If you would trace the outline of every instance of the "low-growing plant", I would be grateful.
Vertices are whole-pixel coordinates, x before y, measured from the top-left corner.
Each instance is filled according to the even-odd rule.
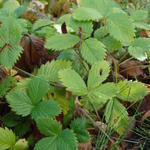
[[[119,4],[112,0],[80,0],[80,6],[73,5],[73,13],[67,14],[58,19],[55,23],[47,19],[39,19],[33,24],[19,17],[24,10],[16,1],[10,7],[11,1],[6,1],[0,11],[0,19],[1,23],[0,32],[0,64],[8,69],[18,69],[15,65],[23,52],[23,48],[19,45],[23,36],[28,34],[29,37],[33,35],[45,39],[45,47],[49,53],[57,53],[57,59],[42,65],[31,74],[26,73],[31,76],[20,81],[16,82],[13,76],[5,78],[0,85],[0,97],[5,96],[8,104],[11,109],[13,118],[7,115],[3,117],[2,121],[3,125],[13,129],[17,126],[19,121],[24,122],[28,127],[23,132],[20,137],[30,130],[31,126],[38,129],[39,134],[43,137],[38,139],[34,147],[35,150],[74,150],[78,149],[78,143],[91,142],[90,134],[87,129],[90,125],[98,128],[104,135],[107,130],[112,130],[120,136],[124,136],[127,131],[134,116],[129,116],[128,111],[124,104],[128,102],[132,104],[137,103],[145,97],[149,92],[146,86],[142,83],[138,81],[126,80],[119,80],[119,73],[118,71],[119,65],[128,59],[133,58],[140,61],[149,60],[150,39],[141,37],[138,34],[141,29],[150,30],[150,26],[148,23],[148,12],[147,8],[140,10],[134,10],[134,8],[128,13],[121,8]],[[20,139],[16,144],[16,137],[14,133],[7,128],[0,128],[0,150],[10,149],[17,150],[17,146],[24,146],[20,149],[27,149],[29,145],[25,142],[20,144]],[[106,129],[97,124],[95,119],[99,110],[104,110],[103,116]],[[119,60],[122,55],[124,58]]]

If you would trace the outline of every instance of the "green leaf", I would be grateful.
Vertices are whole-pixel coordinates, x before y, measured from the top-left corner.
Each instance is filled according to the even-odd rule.
[[[16,112],[16,114],[24,116],[28,116],[31,112],[33,108],[32,102],[31,101],[27,94],[23,91],[14,90],[10,92],[6,95],[6,97],[10,107],[12,108],[12,111]]]
[[[107,21],[107,29],[111,36],[113,36],[116,40],[120,41],[123,45],[128,45],[133,41],[134,37],[134,28],[133,24],[129,18],[125,13],[113,13],[109,15]]]
[[[99,61],[101,62],[96,62],[96,63],[92,65],[92,67],[89,72],[88,81],[88,89],[94,88],[98,86],[104,81],[106,80],[109,75],[110,70],[110,66],[108,62],[104,61]]]
[[[118,90],[115,84],[113,83],[109,83],[108,81],[108,83],[100,85],[100,86],[94,89],[90,90],[88,94],[88,98],[89,102],[93,104],[95,107],[96,108],[98,109],[102,107],[107,101],[111,99],[117,95]]]
[[[27,92],[32,102],[32,104],[37,105],[35,104],[39,103],[43,96],[45,96],[49,89],[49,85],[45,78],[43,77],[45,76],[37,76],[33,78],[29,83],[27,90]]]
[[[102,14],[101,16],[100,11],[99,13],[96,9],[83,7],[80,7],[76,9],[75,10],[73,14],[73,18],[79,21],[88,21],[92,20],[93,21],[97,21],[101,19],[102,19]]]
[[[123,135],[127,129],[128,123],[128,113],[126,109],[117,99],[112,99],[114,100],[110,100],[107,105],[105,111],[105,115],[104,113],[106,121],[110,127],[114,128],[114,130],[118,132],[121,135]]]
[[[113,9],[115,8],[119,8],[119,6],[112,0],[106,0],[108,1],[104,0],[81,0],[81,5],[82,7],[86,7],[95,9],[100,12],[100,14],[104,15],[102,16],[107,16],[112,13]]]
[[[16,137],[14,133],[13,134],[12,130],[7,129],[9,128],[2,129],[4,128],[0,128],[0,150],[5,150],[13,148],[13,146],[14,146],[16,141]]]
[[[96,39],[92,38],[90,38],[86,40],[82,43],[81,49],[81,53],[83,57],[88,63],[92,64],[98,61],[100,61],[104,59],[106,52],[105,47],[101,42]]]
[[[63,130],[59,136],[57,136],[47,137],[42,139],[35,145],[34,150],[59,150],[57,149],[61,150],[63,149],[64,150],[77,150],[77,142],[76,138],[74,134],[71,130],[67,129],[66,129],[64,130]]]
[[[86,85],[85,83],[78,73],[71,69],[63,69],[65,70],[61,70],[59,73],[59,76],[60,80],[63,84],[66,88],[67,86],[67,90],[73,92],[73,94],[78,95],[86,95],[87,91]]]
[[[147,53],[150,49],[150,39],[148,38],[136,38],[129,48],[128,50],[130,55],[137,59],[141,61],[143,61],[147,59]]]
[[[69,48],[71,48],[77,44],[80,40],[80,38],[78,36],[69,34],[58,34],[53,36],[52,36],[46,40],[45,47],[48,49],[50,49],[58,51],[65,50]]]
[[[45,63],[47,64],[42,65],[40,69],[38,71],[37,75],[40,76],[38,75],[46,77],[47,80],[53,82],[57,82],[59,81],[58,76],[58,72],[62,69],[71,68],[71,64],[73,64],[69,61],[61,60],[58,60],[54,61]]]
[[[14,150],[28,150],[29,146],[28,143],[29,142],[24,139],[19,139],[16,143],[14,147]]]
[[[17,21],[17,20],[12,17],[8,17],[2,20],[2,25],[0,29],[0,38],[1,40],[0,45],[1,49],[3,46],[2,52],[0,52],[0,64],[4,65],[6,67],[12,68],[20,56],[20,53],[21,55],[23,48],[18,45],[21,38],[22,29],[20,25]]]
[[[57,102],[52,100],[46,100],[48,101],[43,101],[36,105],[32,110],[32,118],[36,120],[39,118],[48,117],[54,117],[60,114],[61,112],[61,108]]]
[[[148,93],[148,91],[147,87],[145,87],[142,83],[134,81],[135,82],[124,80],[126,81],[120,81],[117,86],[118,86],[118,90],[120,91],[117,96],[121,99],[125,101],[134,102],[136,102],[143,99]]]
[[[90,141],[90,135],[86,129],[86,119],[84,118],[78,118],[72,121],[70,126],[71,128],[72,129],[73,129],[79,142],[82,143]]]
[[[5,95],[8,90],[9,90],[11,85],[14,80],[14,78],[10,76],[7,77],[3,80],[2,81],[0,84],[0,98]]]
[[[59,135],[62,131],[62,127],[60,123],[53,119],[47,118],[41,118],[37,120],[37,124],[38,128],[42,134],[46,135],[47,136],[55,136]]]

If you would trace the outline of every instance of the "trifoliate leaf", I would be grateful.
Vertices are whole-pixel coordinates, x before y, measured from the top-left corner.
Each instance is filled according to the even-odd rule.
[[[47,64],[42,65],[40,69],[39,69],[37,74],[38,76],[40,75],[46,77],[47,80],[53,82],[57,82],[59,81],[58,76],[58,72],[62,69],[71,68],[71,62],[69,61],[61,60],[57,60],[55,61],[45,63]]]
[[[120,7],[116,4],[118,3],[116,3],[112,0],[106,0],[108,1],[104,0],[91,0],[93,1],[89,0],[81,0],[81,5],[82,7],[86,7],[95,9],[100,12],[103,16],[107,16],[112,13],[112,12],[114,8],[118,8]]]
[[[1,64],[7,67],[12,68],[20,56],[20,55],[22,51],[23,50],[21,46],[18,45],[21,38],[22,29],[20,25],[17,21],[17,20],[12,17],[8,17],[2,20],[2,24],[0,30],[0,37],[1,41],[0,46],[2,49],[0,53],[0,64]]]
[[[3,150],[12,149],[15,144],[16,140],[16,136],[15,135],[12,131],[13,130],[9,130],[8,128],[3,129],[5,128],[0,128],[0,150]]]
[[[122,134],[126,131],[128,124],[128,113],[126,109],[117,99],[112,99],[114,100],[110,100],[107,105],[105,111],[105,117],[107,124],[108,122],[109,127],[111,127],[121,135],[124,135]]]
[[[74,131],[79,142],[82,143],[90,141],[90,136],[87,130],[86,129],[86,119],[84,118],[78,118],[72,121],[70,126],[73,131]]]
[[[71,48],[77,44],[80,40],[80,38],[78,36],[69,34],[58,34],[53,36],[52,36],[46,40],[45,47],[48,49],[50,49],[58,51],[65,50],[69,48]]]
[[[106,80],[109,75],[110,69],[109,63],[105,61],[102,61],[98,62],[92,65],[92,67],[90,71],[89,70],[88,83],[88,89],[94,88],[98,86],[104,81]]]
[[[150,49],[150,39],[148,38],[138,38],[134,40],[134,41],[131,45],[128,50],[131,56],[132,56],[137,59],[141,61],[143,61],[147,59],[147,53]]]
[[[67,89],[67,90],[72,92],[73,94],[78,95],[86,95],[87,91],[86,85],[85,83],[78,73],[71,69],[63,69],[65,70],[61,70],[59,73],[59,76],[60,80]]]
[[[64,150],[77,150],[77,142],[76,138],[74,134],[71,130],[67,129],[66,129],[62,131],[60,135],[56,136],[48,137],[42,139],[35,145],[34,150],[59,150],[57,149],[61,150],[63,149]]]
[[[148,91],[147,87],[145,87],[142,83],[134,81],[135,82],[124,80],[126,81],[120,81],[117,86],[118,86],[118,90],[120,90],[120,91],[117,96],[121,99],[125,101],[133,102],[137,102],[137,101],[141,100],[147,95]]]
[[[96,9],[83,7],[80,7],[76,9],[75,10],[73,14],[73,18],[79,21],[91,21],[89,20],[96,21],[100,21],[98,20],[102,19],[102,14],[101,16],[100,11],[99,13]]]
[[[46,92],[47,93],[49,89],[49,85],[44,76],[37,76],[33,78],[29,83],[27,90],[29,96],[32,102],[32,104],[36,104],[35,105],[40,102],[40,101],[45,94],[46,96]]]
[[[41,118],[37,120],[37,124],[38,128],[42,134],[46,135],[47,136],[55,136],[59,135],[62,131],[62,127],[60,123],[57,121],[53,119],[47,118]]]
[[[134,27],[132,22],[129,18],[125,13],[113,13],[108,16],[107,25],[107,29],[111,36],[113,36],[116,40],[120,41],[123,45],[128,45],[133,41],[134,37]]]
[[[98,40],[93,38],[90,38],[86,40],[82,43],[81,49],[81,53],[83,57],[88,63],[92,64],[98,61],[100,61],[104,59],[106,50],[105,51],[105,46],[99,41]]]
[[[48,101],[43,101],[36,105],[32,110],[32,118],[36,120],[39,118],[48,117],[54,117],[60,114],[61,112],[61,108],[57,102],[52,100],[46,100]]]
[[[16,112],[16,114],[24,116],[28,116],[31,112],[33,108],[32,102],[31,101],[27,94],[23,91],[14,90],[10,92],[9,92],[6,97],[10,107],[12,108],[12,111]]]

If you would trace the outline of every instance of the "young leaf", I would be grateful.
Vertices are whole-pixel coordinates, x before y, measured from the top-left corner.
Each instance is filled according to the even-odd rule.
[[[29,83],[27,90],[29,96],[32,102],[32,104],[36,104],[35,105],[40,102],[40,101],[45,94],[46,96],[47,91],[48,93],[49,86],[48,82],[46,80],[43,76],[37,76],[33,78]]]
[[[2,129],[4,128],[0,128],[0,150],[3,150],[12,149],[15,144],[16,140],[16,136],[15,135],[12,131],[12,130],[7,129],[9,128]]]
[[[51,37],[46,40],[45,47],[48,49],[50,49],[58,51],[65,50],[71,48],[77,44],[80,40],[80,38],[78,36],[69,34],[58,34],[56,35],[55,35]]]
[[[100,11],[99,13],[96,9],[83,7],[80,7],[76,9],[73,14],[73,18],[79,21],[88,21],[92,20],[93,21],[97,21],[101,19],[102,19],[102,14],[101,16]]]
[[[90,136],[87,130],[86,129],[86,119],[84,118],[78,118],[72,121],[70,126],[73,131],[74,131],[79,142],[82,143],[90,141]]]
[[[107,105],[105,111],[105,118],[110,127],[114,128],[114,130],[118,132],[120,135],[124,135],[122,134],[126,131],[128,124],[128,113],[126,109],[117,99],[112,99],[114,100],[110,100]]]
[[[77,74],[74,70],[70,69],[63,69],[65,70],[61,70],[59,73],[59,76],[60,80],[63,84],[66,88],[67,86],[67,90],[73,92],[73,94],[78,95],[86,95],[87,91],[86,85],[85,83],[78,73]]]
[[[47,136],[55,136],[59,135],[62,131],[62,127],[60,123],[53,119],[45,118],[41,118],[37,120],[37,124],[38,128],[42,134],[46,135]]]
[[[90,38],[86,40],[82,43],[81,49],[81,53],[83,57],[88,63],[92,64],[98,61],[100,61],[104,59],[105,55],[106,52],[105,47],[101,42],[96,39],[92,38]]]
[[[62,69],[71,68],[71,62],[69,61],[61,60],[58,60],[54,61],[45,63],[47,64],[42,65],[40,69],[38,71],[37,75],[40,76],[38,75],[46,77],[47,80],[53,82],[59,82],[58,76],[58,72]]]
[[[3,19],[2,22],[2,24],[0,30],[0,36],[1,42],[0,44],[1,48],[3,47],[2,51],[0,53],[0,64],[1,64],[7,67],[12,68],[18,59],[23,49],[18,44],[20,40],[22,31],[22,29],[20,25],[17,21],[17,20],[12,17],[7,17],[7,19]]]
[[[117,86],[118,86],[118,90],[120,90],[120,91],[117,96],[121,99],[125,101],[134,102],[138,102],[136,101],[141,100],[147,95],[148,91],[147,87],[145,87],[142,83],[134,81],[135,82],[124,80],[126,81],[120,81]]]
[[[134,37],[134,28],[133,24],[129,18],[125,13],[113,13],[108,16],[107,25],[107,29],[111,36],[112,36],[119,41],[124,45],[128,45],[133,41]]]
[[[132,44],[130,46],[128,50],[131,56],[132,56],[137,59],[141,61],[143,61],[147,59],[147,53],[150,49],[150,39],[148,38],[136,38]]]
[[[98,86],[104,81],[106,80],[109,75],[110,69],[109,63],[105,61],[101,61],[99,62],[95,62],[97,63],[93,64],[91,70],[89,71],[88,82],[88,87],[89,89],[94,88]]]

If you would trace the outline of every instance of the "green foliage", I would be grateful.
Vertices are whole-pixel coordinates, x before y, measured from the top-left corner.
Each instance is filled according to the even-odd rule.
[[[38,70],[37,74],[38,76],[41,75],[45,77],[46,77],[47,80],[53,82],[57,82],[59,81],[58,76],[58,72],[62,69],[71,68],[71,63],[70,61],[60,60],[55,60],[57,61],[47,62],[44,66],[43,64],[39,70]]]
[[[106,107],[105,112],[105,118],[107,122],[110,126],[111,127],[115,128],[113,129],[116,130],[120,135],[124,135],[122,134],[126,131],[128,123],[129,118],[128,117],[128,113],[125,107],[116,99],[113,99],[109,101]]]
[[[77,44],[80,40],[78,36],[73,35],[69,34],[63,34],[65,35],[61,34],[56,34],[58,35],[55,35],[47,39],[45,46],[47,49],[50,49],[58,51],[65,50],[69,48],[71,48]]]
[[[42,97],[48,92],[49,87],[45,79],[43,77],[42,79],[39,77],[34,77],[29,83],[27,88],[27,92],[25,91],[21,91],[17,89],[15,89],[8,93],[7,98],[7,100],[10,106],[15,113],[16,111],[16,114],[24,116],[27,116],[31,114],[34,119],[37,119],[38,117],[49,116],[54,116],[58,115],[61,111],[61,109],[59,105],[54,101],[49,100],[45,101],[42,101]],[[33,93],[30,92],[33,91]],[[35,94],[36,92],[36,96]]]
[[[134,102],[139,101],[137,100],[142,100],[144,97],[148,92],[148,90],[142,83],[134,81],[135,82],[124,80],[126,81],[120,81],[117,86],[120,90],[118,94],[118,97],[123,100],[125,101]]]
[[[81,49],[81,53],[83,57],[88,63],[92,64],[98,61],[103,60],[105,56],[105,50],[106,52],[105,47],[100,41],[97,41],[99,40],[92,38],[90,38],[86,40],[82,43]]]
[[[13,77],[9,76],[5,78],[0,84],[0,98],[6,94],[6,93],[10,88],[10,87],[14,80]]]
[[[85,82],[83,80],[78,73],[77,73],[72,69],[63,69],[65,70],[61,70],[59,73],[60,80],[63,84],[66,88],[67,86],[67,90],[73,92],[73,94],[77,95],[81,95],[79,96],[87,94],[87,90]]]
[[[141,61],[143,61],[147,59],[147,52],[149,52],[150,48],[150,39],[148,38],[136,38],[131,45],[130,44],[129,51],[130,55],[137,59]]]
[[[17,20],[11,17],[8,17],[2,20],[2,25],[0,29],[0,38],[1,40],[0,45],[1,49],[0,56],[0,64],[10,68],[12,68],[20,56],[20,55],[22,52],[22,47],[17,44],[19,43],[21,36],[22,30],[20,25],[17,21]]]
[[[73,120],[70,125],[71,127],[71,129],[73,129],[79,142],[82,143],[90,141],[90,136],[87,130],[86,129],[86,119],[84,118],[78,118],[74,120]]]
[[[3,150],[12,149],[15,144],[16,140],[16,136],[15,135],[12,131],[13,130],[10,130],[7,128],[2,129],[4,128],[0,128],[0,150]]]
[[[61,125],[55,120],[47,118],[42,118],[37,122],[38,126],[38,127],[41,133],[45,134],[47,137],[40,140],[36,145],[34,149],[37,150],[42,150],[40,149],[47,150],[55,150],[60,149],[69,150],[69,149],[73,150],[77,150],[77,141],[75,136],[72,130],[66,129],[62,130],[61,127]]]
[[[97,10],[90,8],[82,7],[77,8],[74,12],[73,17],[73,18],[79,21],[90,21],[90,20],[94,21],[95,20],[96,21],[101,19],[102,17],[102,16]]]

